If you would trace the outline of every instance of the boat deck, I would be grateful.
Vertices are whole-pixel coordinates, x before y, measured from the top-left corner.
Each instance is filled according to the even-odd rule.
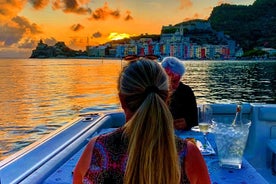
[[[212,182],[213,183],[239,183],[262,184],[266,184],[270,183],[269,181],[273,181],[273,178],[267,174],[267,173],[271,172],[267,169],[258,171],[245,159],[243,161],[242,169],[221,168],[218,163],[218,158],[216,154],[211,155],[204,155],[204,158],[207,164]],[[63,165],[59,168],[49,177],[42,184],[68,184],[72,182],[72,172],[84,148],[79,151]],[[198,140],[203,141],[202,133],[190,131],[188,132],[180,131],[175,134],[181,138],[194,137]],[[214,135],[210,134],[212,135],[208,135],[208,139],[213,146],[216,151]],[[101,134],[112,131],[114,128],[109,129],[104,129],[98,134]],[[260,171],[268,175],[265,177],[262,176]],[[268,181],[266,177],[270,177],[271,177]]]
[[[252,121],[250,132],[244,157],[245,157],[245,163],[250,165],[250,169],[253,175],[248,177],[254,178],[255,175],[257,175],[261,178],[265,178],[266,181],[261,182],[264,183],[276,183],[276,176],[272,174],[272,165],[272,161],[271,157],[272,153],[268,148],[266,144],[270,139],[276,139],[276,105],[254,104],[244,104],[243,107],[243,117]],[[68,161],[63,165],[53,174],[44,181],[44,183],[71,183],[72,179],[72,172],[81,154],[83,149],[82,149]],[[236,106],[233,104],[229,105],[221,104],[212,104],[213,112],[214,117],[233,118]],[[231,170],[230,173],[236,172],[236,170]],[[243,173],[239,177],[244,177]],[[255,181],[250,181],[250,183],[255,183]],[[226,181],[221,183],[227,183]]]
[[[50,176],[42,183],[44,184],[71,184],[72,182],[73,175],[73,171],[83,151],[85,147],[84,147],[80,150],[74,155],[65,163],[59,168]],[[111,131],[115,129],[113,128],[109,128],[107,129],[103,129],[99,132],[101,133],[95,133],[92,137],[96,136],[97,135],[106,133]]]
[[[84,147],[91,138],[97,135],[108,132],[125,124],[125,117],[123,112],[114,111],[116,112],[94,113],[82,114],[78,119],[73,121],[42,139],[4,160],[0,162],[0,184],[14,184],[18,183],[25,184],[33,183],[56,184],[68,184],[72,183],[72,173],[84,149]],[[276,163],[273,162],[274,143],[272,146],[267,143],[276,140],[276,104],[243,104],[242,110],[244,118],[251,120],[251,125],[247,143],[244,153],[244,159],[242,169],[227,169],[219,167],[217,155],[203,156],[208,166],[212,182],[221,184],[228,183],[246,183],[255,184],[276,183],[276,176],[272,174],[272,167],[276,168]],[[232,121],[235,114],[236,104],[212,104],[213,114],[213,118],[221,118],[227,121]],[[202,139],[202,134],[198,132],[189,131],[191,132],[178,132],[179,137],[184,138],[188,136],[197,138],[198,140]],[[212,138],[212,134],[207,134],[210,136],[210,142],[216,151],[216,146]]]
[[[44,184],[70,184],[72,183],[73,175],[73,171],[84,149],[84,148],[78,152],[63,165],[59,168],[49,177],[42,183]]]

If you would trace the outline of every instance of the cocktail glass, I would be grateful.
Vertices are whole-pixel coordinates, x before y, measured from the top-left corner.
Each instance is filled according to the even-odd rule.
[[[205,104],[202,106],[201,117],[199,123],[199,129],[203,134],[204,140],[203,144],[203,148],[202,152],[204,153],[208,153],[212,151],[208,149],[208,142],[207,135],[211,130],[210,131],[212,120],[211,122],[213,113],[211,106],[207,104]]]

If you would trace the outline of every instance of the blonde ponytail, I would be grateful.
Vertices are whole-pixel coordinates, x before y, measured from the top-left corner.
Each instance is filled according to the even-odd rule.
[[[180,176],[181,178],[179,160],[176,147],[173,124],[173,119],[166,103],[168,96],[168,80],[165,72],[159,64],[152,61],[144,60],[138,60],[138,61],[131,63],[123,70],[119,79],[119,86],[118,86],[120,94],[125,96],[125,101],[127,108],[133,112],[133,116],[131,118],[125,125],[125,135],[129,138],[128,151],[128,158],[124,180],[124,184],[167,184],[172,183],[176,184],[180,183]]]

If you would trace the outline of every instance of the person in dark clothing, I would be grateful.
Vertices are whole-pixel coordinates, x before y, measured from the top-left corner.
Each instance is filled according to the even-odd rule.
[[[174,119],[174,125],[175,129],[180,130],[189,130],[194,126],[198,125],[198,116],[196,99],[193,90],[187,85],[180,81],[185,72],[185,68],[184,65],[178,58],[174,57],[165,57],[162,61],[161,65],[165,70],[169,77],[170,81],[171,98],[170,100],[169,107]]]

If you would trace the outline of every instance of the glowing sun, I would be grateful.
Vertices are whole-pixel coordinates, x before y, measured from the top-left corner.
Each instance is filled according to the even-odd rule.
[[[119,33],[121,34],[114,32],[112,33],[110,33],[108,37],[110,40],[118,40],[126,38],[129,38],[131,36],[129,34],[123,33]]]

